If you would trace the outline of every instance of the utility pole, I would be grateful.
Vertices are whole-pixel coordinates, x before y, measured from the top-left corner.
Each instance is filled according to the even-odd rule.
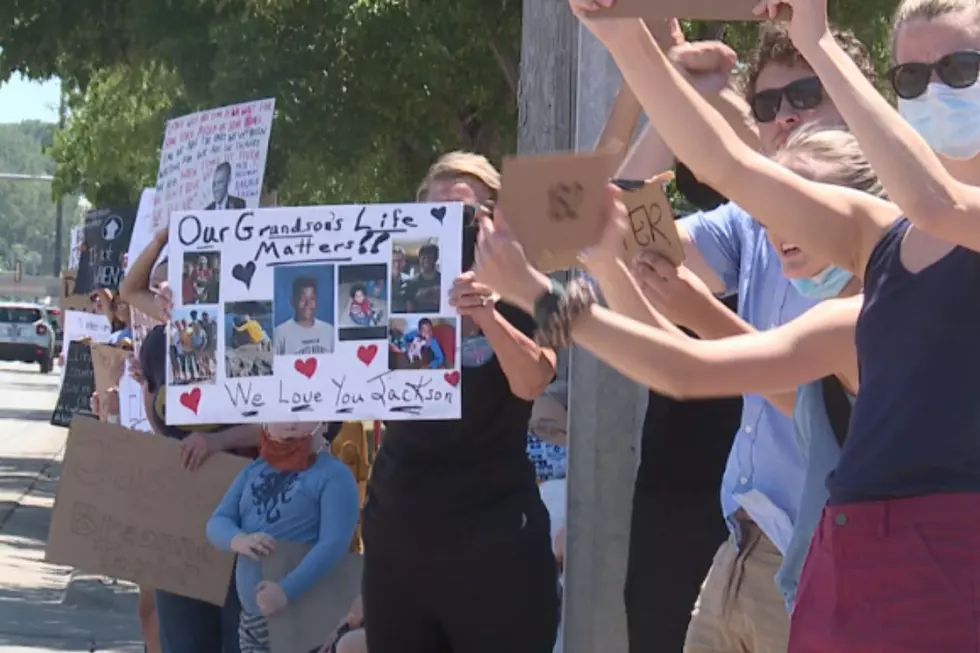
[[[569,465],[563,648],[566,653],[626,653],[628,649],[625,613],[624,588],[634,481],[639,458],[637,446],[648,393],[577,346],[560,359],[559,376],[569,381]],[[561,0],[524,0],[519,112],[518,153],[537,154],[573,149],[588,150],[594,147],[620,84],[619,72],[607,51],[573,18],[566,2]]]
[[[64,209],[63,196],[59,195],[56,205],[55,236],[55,245],[53,261],[53,276],[59,277],[62,270],[62,257],[63,243],[64,217],[63,213]],[[65,129],[66,123],[66,96],[63,80],[59,89],[59,130]]]

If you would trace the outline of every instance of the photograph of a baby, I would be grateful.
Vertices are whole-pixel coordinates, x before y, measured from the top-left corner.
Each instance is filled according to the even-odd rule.
[[[339,327],[339,340],[385,340],[388,336],[388,270],[386,264],[359,264],[339,267],[337,320]]]

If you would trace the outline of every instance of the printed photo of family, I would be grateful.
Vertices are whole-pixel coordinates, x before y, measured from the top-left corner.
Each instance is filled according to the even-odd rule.
[[[218,302],[219,294],[220,270],[220,253],[203,253],[191,252],[184,254],[183,263],[181,296],[183,305],[194,304],[214,304]]]
[[[170,367],[171,385],[182,385],[214,382],[217,368],[216,359],[218,330],[216,318],[216,307],[184,307],[174,310],[169,327]]]
[[[391,289],[391,313],[440,313],[443,297],[438,238],[422,240],[393,239],[390,269]]]
[[[340,299],[338,314],[339,340],[383,340],[387,338],[388,306],[388,295],[387,291],[388,273],[387,265],[382,264],[340,266],[339,271],[338,295]]]
[[[451,369],[455,367],[456,340],[456,319],[420,317],[416,318],[394,318],[389,323],[389,369],[393,371],[409,369]]]
[[[335,269],[333,265],[316,264],[276,267],[273,273],[273,284],[276,299],[274,309],[275,337],[274,354],[281,356],[307,355],[330,353],[334,351],[334,316],[335,298],[334,287]]]
[[[273,353],[272,342],[269,335],[272,331],[272,301],[243,301],[225,303],[225,374],[227,378],[269,376],[273,375]]]

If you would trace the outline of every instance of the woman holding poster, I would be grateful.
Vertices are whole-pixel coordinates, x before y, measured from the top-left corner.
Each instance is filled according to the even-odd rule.
[[[375,653],[551,653],[559,621],[558,580],[546,509],[538,492],[534,470],[524,450],[532,403],[554,378],[556,353],[533,343],[534,321],[515,307],[495,301],[494,295],[467,270],[456,280],[448,300],[462,318],[462,416],[461,420],[388,422],[385,440],[373,467],[363,518],[364,555],[363,606],[368,648]],[[497,171],[483,156],[457,152],[443,156],[432,166],[417,195],[420,201],[459,201],[465,203],[462,270],[472,268],[478,208],[496,200],[501,180]]]

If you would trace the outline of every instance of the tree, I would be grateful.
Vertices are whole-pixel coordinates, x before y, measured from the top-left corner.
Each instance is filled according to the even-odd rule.
[[[0,79],[16,70],[36,78],[57,73],[78,88],[71,101],[72,119],[56,147],[61,188],[82,187],[101,203],[132,199],[154,176],[164,120],[195,109],[272,96],[278,100],[266,177],[267,187],[278,189],[281,201],[289,204],[406,199],[436,154],[456,147],[481,151],[495,160],[515,149],[517,66],[520,38],[519,0],[336,0],[167,0],[12,0],[0,6]],[[831,0],[832,17],[869,42],[883,68],[887,57],[887,20],[897,0]],[[755,41],[756,24],[731,24],[724,37],[743,55]],[[717,24],[689,24],[689,34],[711,35],[719,32]]]
[[[40,181],[20,181],[0,180],[0,269],[13,270],[15,260],[21,260],[25,275],[49,275],[53,272],[54,254],[51,235],[55,232],[55,207],[49,182]],[[52,159],[43,152],[51,143],[54,130],[54,125],[33,121],[17,124],[0,124],[0,172],[40,175],[52,174],[54,167]],[[72,215],[78,198],[73,197],[65,200],[66,215]],[[62,254],[67,257],[67,246]]]

